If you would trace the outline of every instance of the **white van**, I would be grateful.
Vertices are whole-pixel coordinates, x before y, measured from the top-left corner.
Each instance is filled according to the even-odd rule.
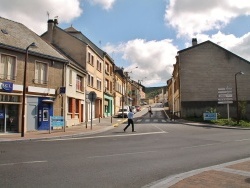
[[[122,110],[122,106],[119,110],[118,113],[118,117],[123,117],[127,118],[130,108],[129,106],[124,106]]]

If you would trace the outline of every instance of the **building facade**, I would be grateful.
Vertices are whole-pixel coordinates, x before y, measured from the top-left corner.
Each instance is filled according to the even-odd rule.
[[[227,104],[218,104],[219,100],[218,98],[219,94],[218,91],[222,88],[231,88],[233,94],[227,100],[233,101],[230,104],[230,117],[235,118],[237,114],[236,103],[236,91],[238,94],[238,100],[240,103],[244,101],[246,112],[241,114],[242,118],[250,118],[249,115],[250,108],[249,104],[250,98],[250,77],[248,76],[250,73],[250,63],[246,60],[210,41],[207,41],[199,44],[196,42],[190,47],[178,52],[176,59],[176,63],[174,67],[173,75],[172,79],[168,80],[168,85],[170,110],[174,111],[181,117],[198,116],[202,116],[202,114],[212,108],[219,112],[222,117],[227,117]],[[245,75],[238,75],[242,70]],[[237,90],[236,89],[236,84],[238,85]]]
[[[63,76],[65,69],[65,65],[68,61],[59,53],[33,32],[23,25],[19,23],[6,19],[0,17],[0,27],[5,29],[0,30],[0,132],[23,132],[37,130],[48,130],[49,126],[50,116],[62,116],[62,109],[63,103],[58,93],[58,89],[64,86]]]

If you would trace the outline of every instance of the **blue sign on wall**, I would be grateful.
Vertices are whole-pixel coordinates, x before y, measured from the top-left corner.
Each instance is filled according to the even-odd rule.
[[[203,116],[204,120],[217,120],[217,113],[203,113]]]
[[[1,84],[3,90],[7,92],[12,92],[13,90],[13,83],[11,82],[3,82],[2,85]]]
[[[0,112],[0,119],[4,119],[4,112]]]

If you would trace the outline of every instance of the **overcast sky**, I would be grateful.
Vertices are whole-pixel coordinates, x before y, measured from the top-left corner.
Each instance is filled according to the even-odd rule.
[[[0,16],[23,24],[35,32],[40,35],[46,31],[48,18],[52,19],[58,15],[59,26],[63,29],[71,26],[80,31],[85,35],[99,47],[108,53],[114,60],[116,65],[123,67],[129,72],[132,79],[137,80],[142,80],[143,85],[152,87],[166,85],[166,81],[171,78],[175,57],[178,51],[190,46],[192,38],[197,38],[198,43],[209,40],[250,61],[250,34],[249,30],[250,24],[250,1],[246,0],[137,0],[24,0],[0,0]]]

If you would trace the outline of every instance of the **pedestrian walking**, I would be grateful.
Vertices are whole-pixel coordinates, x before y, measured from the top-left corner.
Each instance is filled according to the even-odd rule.
[[[128,125],[123,129],[124,131],[125,132],[127,128],[131,125],[132,125],[132,132],[135,132],[134,128],[134,124],[133,120],[134,112],[133,114],[132,109],[130,109],[128,115],[127,114],[128,120]]]
[[[150,116],[150,118],[153,113],[150,105],[148,108],[148,111]]]

